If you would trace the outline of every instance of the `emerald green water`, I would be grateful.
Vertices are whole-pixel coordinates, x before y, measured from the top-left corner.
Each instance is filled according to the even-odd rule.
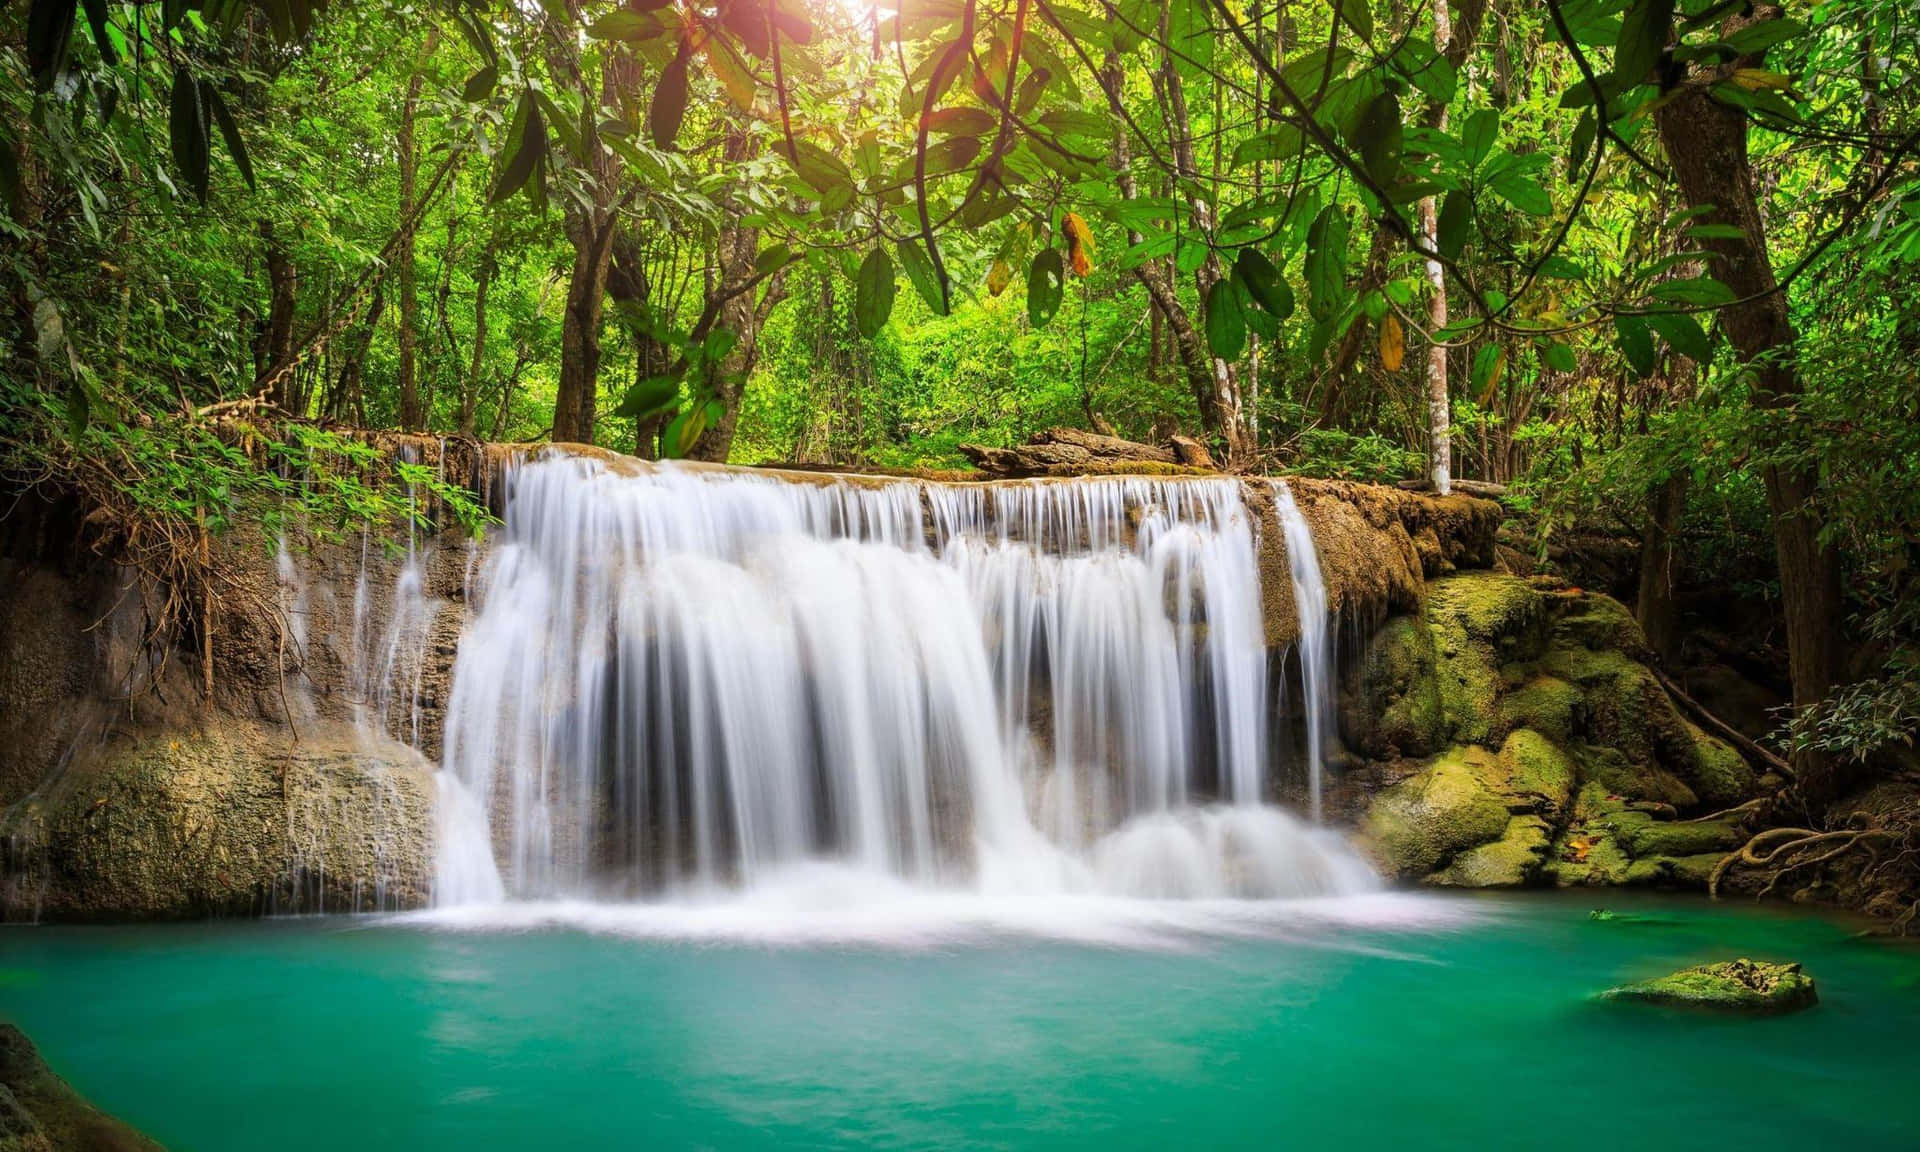
[[[1920,955],[1811,916],[1695,902],[1626,901],[1608,893],[1615,920],[1590,920],[1590,898],[1391,899],[1335,921],[1278,919],[1247,936],[1178,931],[1145,948],[1075,944],[992,930],[914,941],[924,946],[716,944],[555,927],[484,931],[356,919],[105,929],[0,930],[0,1012],[29,1031],[50,1062],[90,1098],[179,1150],[642,1148],[1193,1148],[1494,1149],[1559,1146],[1652,1149],[1913,1148],[1920,1145]],[[1797,1017],[1745,1021],[1590,1002],[1589,994],[1619,981],[1727,955],[1800,959],[1819,980],[1822,1005]]]

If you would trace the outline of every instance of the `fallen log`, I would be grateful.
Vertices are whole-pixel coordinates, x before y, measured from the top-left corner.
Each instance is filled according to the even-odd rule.
[[[1217,471],[1206,445],[1190,438],[1175,435],[1168,446],[1155,446],[1072,428],[1052,428],[1035,434],[1026,444],[1005,449],[978,445],[960,445],[960,451],[983,473],[998,479],[1087,475],[1115,472],[1181,474]]]

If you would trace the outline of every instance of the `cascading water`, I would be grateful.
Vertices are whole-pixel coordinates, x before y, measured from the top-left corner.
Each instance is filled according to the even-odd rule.
[[[445,725],[438,900],[443,905],[513,899],[679,897],[764,885],[820,860],[916,887],[991,893],[1074,892],[1153,897],[1269,897],[1326,894],[1372,887],[1372,873],[1337,837],[1267,805],[1269,695],[1254,528],[1236,480],[1112,478],[1067,482],[947,485],[793,477],[549,454],[509,473],[505,531],[474,582],[479,605],[460,642]]]
[[[1286,546],[1299,624],[1298,653],[1303,687],[1311,818],[1318,824],[1322,815],[1322,787],[1326,748],[1335,731],[1333,691],[1333,654],[1330,635],[1328,598],[1312,533],[1284,480],[1271,481],[1277,515]]]

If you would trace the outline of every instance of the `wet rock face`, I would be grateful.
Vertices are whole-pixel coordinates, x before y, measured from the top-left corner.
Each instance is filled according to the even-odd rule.
[[[1603,998],[1753,1015],[1785,1014],[1813,1007],[1818,1001],[1815,981],[1796,964],[1762,963],[1743,958],[1684,969],[1670,975],[1617,987],[1604,993]]]
[[[258,726],[218,719],[199,732],[163,732],[125,739],[0,815],[0,840],[7,850],[0,904],[8,920],[172,919],[219,915],[394,909],[421,906],[429,896],[433,864],[433,767],[416,752],[398,743],[314,733],[298,744]]]
[[[1368,801],[1360,826],[1362,842],[1385,873],[1432,884],[1486,887],[1638,883],[1701,886],[1715,861],[1744,841],[1744,831],[1733,821],[1681,821],[1685,813],[1726,808],[1756,794],[1755,774],[1738,753],[1683,718],[1649,667],[1645,642],[1626,608],[1604,596],[1559,590],[1500,573],[1476,571],[1431,581],[1424,617],[1396,616],[1383,623],[1349,675],[1342,704],[1342,727],[1352,747],[1373,759],[1414,765]]]

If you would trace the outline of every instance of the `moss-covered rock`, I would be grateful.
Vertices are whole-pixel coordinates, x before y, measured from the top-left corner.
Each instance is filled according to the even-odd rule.
[[[1536,675],[1527,679],[1517,688],[1504,694],[1500,701],[1499,710],[1502,726],[1509,729],[1531,729],[1557,742],[1566,742],[1574,735],[1581,692],[1574,685],[1552,676]]]
[[[1507,804],[1484,782],[1492,755],[1479,748],[1455,748],[1416,775],[1391,786],[1374,799],[1362,823],[1359,842],[1384,872],[1400,878],[1422,878],[1464,851],[1503,838],[1510,820]]]
[[[1746,760],[1733,746],[1707,734],[1689,721],[1685,726],[1691,741],[1693,753],[1689,778],[1693,788],[1702,802],[1715,808],[1733,807],[1756,793],[1757,776]]]
[[[1743,958],[1684,969],[1666,976],[1620,986],[1602,993],[1606,999],[1636,1001],[1756,1015],[1788,1013],[1812,1007],[1818,1000],[1815,982],[1796,964],[1762,963]]]
[[[1501,747],[1497,760],[1502,773],[1503,790],[1515,796],[1537,799],[1546,814],[1557,815],[1568,807],[1576,784],[1576,770],[1572,760],[1544,735],[1530,728],[1522,728],[1511,733]]]
[[[1359,669],[1359,695],[1348,700],[1343,724],[1354,746],[1372,755],[1424,757],[1443,750],[1451,742],[1437,678],[1437,662],[1433,633],[1423,619],[1405,615],[1390,617],[1373,636]]]
[[[405,745],[311,732],[297,745],[258,726],[225,720],[196,732],[160,734],[133,739],[69,770],[0,816],[0,833],[11,845],[0,903],[11,918],[98,920],[177,918],[290,911],[341,911],[413,907],[426,903],[432,878],[434,782],[430,763]]]
[[[1553,626],[1552,644],[1559,647],[1578,646],[1591,650],[1617,652],[1634,661],[1643,662],[1651,659],[1651,651],[1640,626],[1626,606],[1613,598],[1602,595],[1583,594],[1561,597],[1561,612]]]
[[[1539,881],[1550,848],[1551,830],[1547,822],[1537,815],[1512,816],[1499,840],[1472,848],[1457,855],[1445,869],[1427,876],[1426,882],[1433,885],[1481,888],[1508,888],[1528,886]]]
[[[1579,767],[1582,781],[1591,781],[1617,798],[1651,800],[1669,805],[1677,810],[1693,808],[1699,801],[1686,783],[1651,759],[1635,759],[1615,748],[1581,744],[1571,750]]]
[[[1709,821],[1701,822],[1656,820],[1644,812],[1625,810],[1611,817],[1612,829],[1635,859],[1651,857],[1680,857],[1730,851],[1745,841],[1746,836],[1729,821]]]
[[[1538,591],[1524,579],[1493,572],[1462,573],[1432,582],[1429,594],[1430,613],[1458,624],[1468,637],[1493,645],[1505,660],[1534,658],[1545,641],[1546,608]]]

